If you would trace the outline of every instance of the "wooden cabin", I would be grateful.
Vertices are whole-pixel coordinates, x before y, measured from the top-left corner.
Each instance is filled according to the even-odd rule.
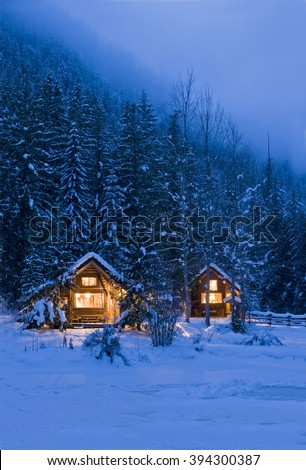
[[[62,299],[68,306],[69,323],[72,325],[77,324],[108,323],[114,323],[120,319],[120,312],[119,301],[124,292],[122,284],[122,276],[96,253],[90,252],[71,266],[67,274],[73,281],[73,288],[62,290],[61,295]]]
[[[210,314],[213,316],[227,316],[231,311],[231,300],[232,296],[231,292],[232,282],[230,277],[220,268],[212,262],[210,266],[209,299]],[[191,283],[191,317],[205,317],[206,292],[207,272],[207,267],[204,267],[197,276]],[[240,295],[241,289],[239,284],[235,282],[235,303],[240,303]]]

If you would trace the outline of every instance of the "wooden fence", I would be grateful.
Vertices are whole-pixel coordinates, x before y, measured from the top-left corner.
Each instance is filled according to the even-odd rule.
[[[285,313],[263,312],[256,311],[252,312],[248,312],[246,316],[246,320],[249,324],[252,322],[267,324],[270,326],[275,325],[285,325],[290,327],[293,326],[302,326],[306,327],[306,314],[302,315],[294,315],[289,313]]]

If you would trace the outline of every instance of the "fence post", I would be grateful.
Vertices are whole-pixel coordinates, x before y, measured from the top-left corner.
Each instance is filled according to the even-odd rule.
[[[291,324],[291,317],[289,313],[288,315],[288,325],[290,328]]]
[[[272,316],[270,313],[268,316],[268,323],[271,328],[272,325]]]

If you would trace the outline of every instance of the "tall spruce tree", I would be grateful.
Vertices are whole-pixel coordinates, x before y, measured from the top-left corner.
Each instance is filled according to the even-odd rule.
[[[64,154],[63,164],[60,170],[61,178],[57,206],[59,210],[59,217],[63,220],[66,227],[59,235],[59,245],[62,251],[62,257],[65,262],[72,262],[83,254],[84,250],[89,243],[88,237],[89,219],[88,209],[89,205],[88,194],[89,194],[87,174],[83,159],[83,151],[78,130],[75,123],[72,123],[66,150]],[[60,225],[60,219],[56,222]]]

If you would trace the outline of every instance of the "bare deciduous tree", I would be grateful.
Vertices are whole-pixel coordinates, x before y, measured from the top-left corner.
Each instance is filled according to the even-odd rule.
[[[180,157],[184,163],[191,159],[190,144],[188,140],[189,132],[196,115],[197,101],[197,92],[195,82],[195,76],[194,72],[191,68],[187,73],[185,77],[180,76],[173,86],[172,95],[172,105],[182,122],[182,127],[183,139]],[[190,244],[188,240],[184,240],[181,250],[182,269],[185,311],[185,317],[187,322],[189,322],[191,306],[190,302],[189,279],[189,258]],[[180,215],[182,219],[187,221],[189,215],[187,202],[189,198],[189,189],[183,172],[180,185],[181,189],[179,190],[181,203],[180,206]]]
[[[197,92],[195,83],[196,79],[193,69],[189,69],[191,70],[187,70],[186,77],[180,75],[175,83],[174,83],[171,96],[174,110],[178,112],[182,120],[183,137],[186,141],[188,137],[188,131],[196,115],[197,103]]]
[[[203,165],[204,171],[203,188],[204,192],[203,205],[204,212],[207,218],[211,215],[211,211],[214,206],[215,184],[215,179],[213,173],[214,161],[218,155],[218,151],[223,145],[226,135],[225,116],[224,111],[220,104],[215,102],[213,95],[207,84],[197,103],[197,112],[199,124],[200,139],[202,143],[203,153]],[[212,235],[209,231],[206,235],[206,241],[205,260],[207,269],[206,286],[206,296],[205,311],[206,325],[210,327],[210,306],[209,301],[210,279],[210,270],[212,254]]]

